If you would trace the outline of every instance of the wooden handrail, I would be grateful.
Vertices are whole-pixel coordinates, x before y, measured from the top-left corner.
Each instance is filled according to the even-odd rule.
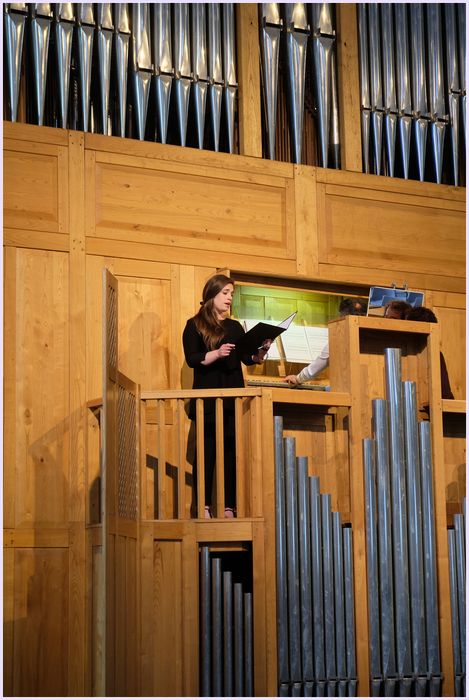
[[[142,391],[140,396],[142,400],[174,399],[205,398],[245,397],[261,396],[261,388],[235,388],[233,389],[208,389],[186,390],[160,390]]]

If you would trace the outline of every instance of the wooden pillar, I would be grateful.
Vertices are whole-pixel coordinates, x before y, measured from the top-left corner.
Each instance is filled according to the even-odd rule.
[[[362,172],[362,155],[361,140],[360,107],[359,62],[356,4],[347,3],[343,4],[336,4],[337,12],[337,61],[341,156],[341,166],[343,170]]]
[[[259,46],[258,10],[258,5],[253,3],[240,3],[236,5],[237,31],[237,48],[238,80],[239,88],[238,95],[239,117],[239,154],[262,158],[261,104],[260,99],[261,94],[260,87]]]
[[[69,197],[70,231],[69,275],[70,291],[70,398],[70,495],[69,510],[70,542],[69,555],[70,573],[69,676],[69,695],[84,695],[85,669],[85,596],[86,588],[85,573],[86,546],[85,535],[85,442],[86,406],[85,365],[86,361],[85,340],[85,237],[84,214],[85,190],[84,167],[84,134],[77,132],[69,132]]]

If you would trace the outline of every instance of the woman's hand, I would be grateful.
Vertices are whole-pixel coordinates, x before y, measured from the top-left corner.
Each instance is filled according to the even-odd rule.
[[[271,339],[267,339],[263,341],[262,346],[258,350],[256,354],[252,356],[253,361],[259,364],[263,362],[266,357],[268,353],[269,348],[271,347],[272,341]]]
[[[225,358],[223,357],[228,357],[233,349],[235,348],[235,344],[231,343],[223,343],[217,350],[218,355],[218,359]]]
[[[292,385],[296,385],[299,384],[297,377],[297,375],[289,375],[285,377],[285,381],[292,384]]]

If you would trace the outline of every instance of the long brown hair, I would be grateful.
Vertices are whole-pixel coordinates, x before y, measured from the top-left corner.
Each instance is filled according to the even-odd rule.
[[[222,274],[218,274],[211,277],[206,283],[203,289],[201,307],[197,314],[193,318],[195,324],[198,331],[201,335],[205,344],[210,350],[214,349],[222,338],[225,332],[222,325],[218,319],[215,312],[213,302],[214,297],[228,284],[234,285],[234,280]]]

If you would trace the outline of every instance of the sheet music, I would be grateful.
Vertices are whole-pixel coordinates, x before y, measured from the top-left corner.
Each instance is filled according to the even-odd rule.
[[[268,352],[268,360],[280,360],[281,358],[277,345],[278,339],[272,343],[272,344]],[[242,324],[246,332],[250,330],[259,323],[264,321],[264,319],[245,319],[240,321]]]
[[[312,361],[317,357],[328,342],[328,327],[304,326],[310,353],[311,361]]]
[[[304,326],[292,325],[282,336],[283,349],[284,349],[286,360],[290,362],[309,364],[312,360],[306,335]]]

